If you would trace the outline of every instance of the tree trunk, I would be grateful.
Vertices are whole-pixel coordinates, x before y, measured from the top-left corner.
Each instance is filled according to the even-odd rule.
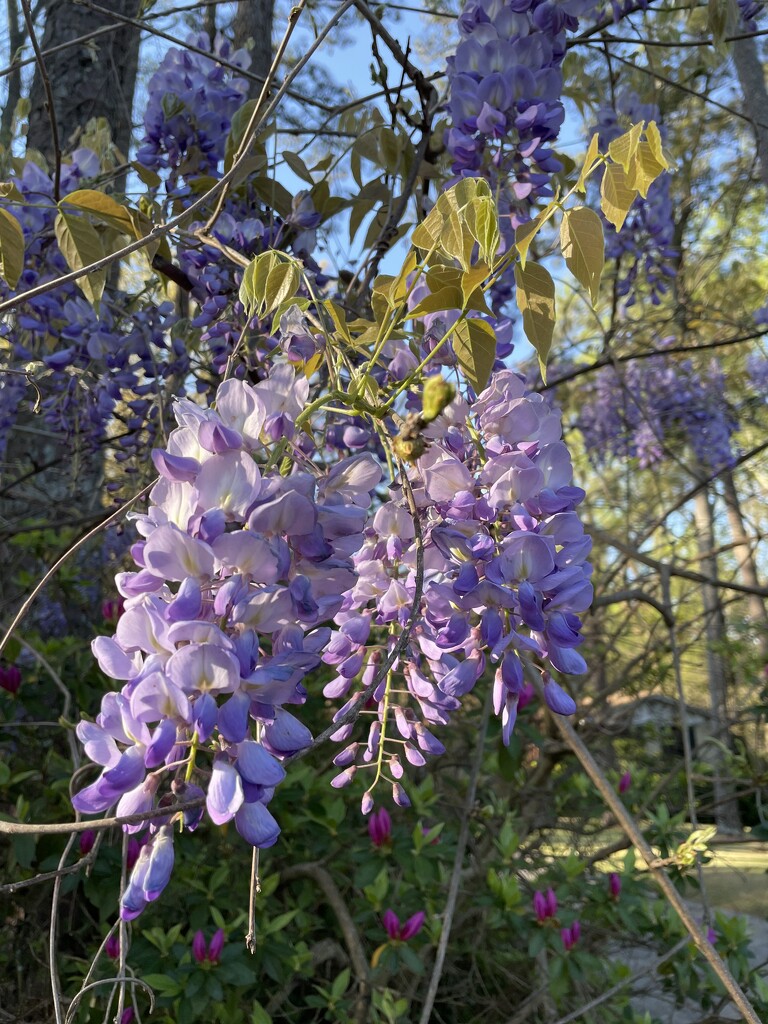
[[[742,583],[752,588],[759,589],[761,585],[754,556],[753,546],[744,524],[744,519],[731,470],[721,474],[724,486],[724,496],[731,534],[734,544],[734,554],[737,560],[737,570]],[[768,615],[764,600],[758,593],[747,595],[747,604],[749,616],[757,631],[757,641],[763,655],[768,657]]]
[[[252,61],[250,70],[260,81],[249,80],[249,97],[257,98],[270,67],[273,58],[272,45],[272,35],[274,0],[239,0],[233,22],[234,43],[237,48],[245,47],[250,50]]]
[[[758,54],[755,38],[738,39],[733,42],[733,58],[742,92],[745,112],[752,122],[755,133],[760,175],[764,185],[768,190],[768,92],[766,88],[764,67]]]
[[[60,524],[69,524],[75,536],[89,527],[104,506],[102,453],[79,443],[76,435],[68,441],[30,410],[26,401],[11,435],[3,464],[0,491],[0,559],[6,572],[0,602],[0,616],[7,619],[28,589],[41,577],[50,556],[50,540],[35,542],[35,533],[29,534],[24,544],[18,543],[18,533]],[[42,51],[74,40],[104,26],[116,25],[114,30],[83,43],[77,43],[44,57],[47,76],[50,82],[61,150],[65,155],[77,145],[77,136],[90,118],[105,118],[111,127],[113,141],[126,158],[131,144],[133,98],[138,64],[139,32],[136,27],[117,24],[109,14],[101,14],[71,0],[42,0],[45,22],[40,38]],[[35,69],[30,98],[28,147],[41,151],[53,168],[54,152],[45,88],[39,67]],[[48,593],[34,607],[32,618],[45,635],[66,630],[78,633],[85,627],[76,601],[61,600],[55,614],[45,610]],[[90,586],[88,601],[98,608],[98,575],[86,554],[72,561],[83,587]],[[135,18],[140,0],[110,0],[111,11]],[[14,0],[9,0],[9,17],[16,10]],[[13,114],[5,110],[2,124]]]
[[[723,653],[723,643],[725,639],[725,622],[717,588],[703,584],[701,590],[705,618],[706,658],[712,733],[713,739],[726,747],[731,747],[730,723],[727,704],[728,690],[728,679]],[[733,794],[733,783],[728,779],[724,753],[721,746],[713,744],[707,748],[706,761],[711,764],[714,774],[715,820],[719,830],[726,832],[741,832],[741,825],[737,801]],[[707,490],[702,488],[695,497],[694,513],[701,572],[711,578],[717,578],[718,570],[715,548],[715,534],[713,520],[713,510]]]
[[[15,110],[21,95],[21,69],[17,68],[8,75],[8,93],[7,100],[0,119],[0,144],[6,152],[10,151]],[[9,54],[9,63],[13,62],[20,52],[24,42],[24,36],[20,27],[19,12],[16,0],[7,0],[7,11]]]
[[[103,117],[110,124],[114,143],[126,158],[131,143],[133,98],[138,64],[139,31],[131,25],[116,24],[113,18],[70,0],[44,0],[45,25],[40,46],[44,50],[77,39],[103,26],[115,25],[114,30],[80,44],[74,44],[44,58],[51,85],[61,147],[64,154],[72,149],[77,132],[84,128],[89,119]],[[50,121],[42,78],[38,69],[34,77],[30,99],[28,146],[41,151],[51,162],[53,155]],[[110,0],[109,6],[116,14],[137,18],[140,0]]]

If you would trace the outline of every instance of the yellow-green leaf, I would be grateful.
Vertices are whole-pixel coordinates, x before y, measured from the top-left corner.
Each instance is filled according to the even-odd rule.
[[[93,216],[104,223],[108,224],[122,233],[132,236],[134,232],[134,225],[130,212],[126,208],[104,193],[93,189],[79,189],[63,197],[60,203],[73,206]]]
[[[521,265],[525,268],[528,252],[531,244],[534,238],[540,229],[553,212],[554,208],[551,203],[545,210],[541,212],[533,219],[522,224],[516,229],[515,236],[515,244],[519,254]]]
[[[601,209],[610,223],[619,231],[636,196],[636,191],[628,186],[627,176],[622,168],[617,164],[608,164],[605,169],[601,186]]]
[[[576,185],[576,190],[582,193],[586,193],[586,180],[600,158],[599,147],[599,137],[596,132],[591,138],[580,174],[579,178]]]
[[[641,142],[633,160],[627,179],[627,185],[637,190],[643,198],[647,197],[648,191],[650,187],[659,175],[665,171],[665,166],[657,160],[649,143]]]
[[[408,314],[408,319],[432,313],[463,308],[463,298],[460,288],[447,287],[428,295],[413,308]]]
[[[661,135],[655,120],[647,123],[645,134],[646,140],[651,149],[651,153],[655,158],[665,169],[669,169],[669,163],[663,151]]]
[[[268,313],[282,305],[295,296],[300,284],[300,274],[296,263],[292,262],[280,263],[269,271],[266,283],[265,296],[265,313]]]
[[[486,387],[496,358],[496,336],[491,326],[484,320],[472,317],[459,320],[454,328],[453,339],[453,348],[463,374],[478,395]]]
[[[76,271],[103,258],[105,254],[98,234],[86,216],[61,211],[57,216],[54,226],[56,236],[61,252],[71,270]],[[106,269],[101,269],[79,278],[76,282],[85,296],[94,307],[98,306],[106,281]]]
[[[488,277],[490,270],[486,263],[479,262],[461,275],[461,290],[463,301],[463,308],[468,308],[469,298],[476,299],[475,292],[479,291],[484,280]]]
[[[539,264],[529,262],[525,268],[515,266],[516,292],[518,306],[523,316],[523,326],[526,335],[538,354],[542,376],[546,381],[546,362],[551,346],[556,316],[555,311],[555,288],[553,280],[547,270]]]
[[[304,162],[298,154],[290,151],[283,151],[282,156],[286,164],[298,177],[314,186],[314,180],[309,170]]]
[[[472,236],[477,242],[481,259],[492,266],[495,262],[500,243],[500,236],[497,212],[493,200],[489,197],[477,197],[468,204],[465,213],[467,226]]]
[[[24,240],[23,231],[19,222],[14,216],[4,209],[0,209],[0,274],[11,289],[15,289],[23,269],[24,255]]]
[[[256,256],[244,271],[239,291],[239,299],[249,314],[257,313],[260,317],[265,306],[266,288],[267,281],[270,271],[278,265],[279,257],[275,251],[269,250]]]
[[[330,299],[323,301],[323,306],[329,314],[337,331],[348,344],[352,343],[346,319],[346,315],[343,309]]]
[[[643,122],[633,125],[630,130],[612,141],[609,145],[608,154],[613,162],[621,165],[625,172],[629,170],[630,165],[638,146],[643,131]]]
[[[565,211],[561,224],[560,237],[563,256],[569,269],[588,292],[594,306],[597,300],[600,279],[604,263],[604,240],[602,224],[599,217],[593,210],[582,206]]]

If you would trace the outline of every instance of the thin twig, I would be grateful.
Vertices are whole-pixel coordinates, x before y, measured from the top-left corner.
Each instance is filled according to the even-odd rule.
[[[60,196],[61,162],[61,152],[58,127],[55,111],[53,93],[44,58],[38,42],[30,6],[29,0],[21,0],[21,4],[27,29],[34,52],[38,71],[44,90],[46,98],[46,106],[51,132],[51,139],[54,156],[54,198],[57,203]]]
[[[167,807],[150,809],[132,814],[88,821],[76,821],[64,823],[28,823],[0,820],[0,834],[63,834],[83,832],[89,830],[100,830],[130,824],[139,824],[155,818],[165,817],[203,806],[206,801],[206,797],[198,797],[190,801],[175,803]]]
[[[469,836],[469,825],[472,808],[474,804],[479,776],[485,751],[485,740],[492,707],[492,688],[489,687],[476,740],[475,756],[472,764],[453,866],[444,913],[441,933],[432,973],[422,1010],[420,1024],[428,1024],[432,1018],[432,1011],[441,979],[457,902],[465,852]]]

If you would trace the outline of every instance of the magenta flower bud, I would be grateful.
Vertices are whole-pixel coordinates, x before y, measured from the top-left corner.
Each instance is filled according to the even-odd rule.
[[[371,840],[376,847],[380,847],[387,845],[391,842],[391,819],[386,809],[382,807],[371,815],[368,822],[368,829]]]
[[[0,688],[4,689],[11,694],[16,694],[20,688],[21,682],[21,673],[17,665],[10,665],[8,666],[0,666]]]
[[[195,934],[192,941],[192,953],[196,962],[200,964],[206,961],[207,955],[207,950],[205,938],[202,930],[198,930]]]
[[[556,895],[552,888],[548,888],[546,895],[546,908],[548,917],[553,917],[556,915],[558,906]]]
[[[126,868],[128,872],[131,872],[138,859],[141,849],[142,844],[137,839],[132,837],[128,842],[127,846],[126,863]]]
[[[407,941],[414,937],[421,929],[426,916],[424,911],[419,911],[408,919],[403,925],[400,930],[400,940]]]
[[[135,1013],[132,1007],[127,1007],[123,1012],[120,1019],[120,1024],[132,1024],[135,1018]]]
[[[533,906],[534,912],[539,923],[543,923],[548,917],[546,898],[541,891],[535,891],[533,898]]]
[[[394,941],[398,940],[400,936],[400,924],[399,919],[392,909],[387,909],[382,916],[382,922],[389,938]]]
[[[225,941],[225,933],[220,927],[214,934],[210,942],[208,949],[208,959],[213,965],[219,962]]]
[[[561,938],[565,951],[569,952],[578,941],[580,937],[581,931],[579,922],[575,921],[570,927],[561,929]]]
[[[622,885],[620,876],[616,872],[611,872],[608,877],[608,883],[610,895],[614,900],[618,900],[621,891]]]
[[[117,960],[120,955],[120,943],[119,936],[115,933],[110,936],[107,941],[105,947],[106,955],[113,960]]]
[[[94,845],[96,837],[96,834],[94,830],[88,829],[80,834],[79,843],[79,848],[80,856],[83,857],[87,855],[92,849]]]
[[[630,788],[632,780],[631,773],[628,771],[621,776],[618,787],[618,792],[622,795]]]

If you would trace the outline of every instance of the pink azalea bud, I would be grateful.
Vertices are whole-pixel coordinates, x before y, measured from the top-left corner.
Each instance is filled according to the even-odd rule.
[[[546,898],[541,891],[535,891],[533,898],[533,908],[537,919],[541,924],[548,918]]]
[[[120,955],[120,943],[119,936],[115,933],[110,936],[107,941],[105,947],[105,951],[108,957],[113,960],[117,960]]]
[[[553,888],[548,888],[546,895],[546,902],[547,916],[552,917],[556,916],[558,905],[556,896]]]
[[[608,883],[610,895],[614,900],[618,900],[621,891],[622,885],[620,876],[616,872],[611,872],[608,877]]]
[[[13,695],[17,693],[21,684],[21,673],[17,665],[9,665],[7,666],[0,666],[0,687]]]
[[[124,603],[122,599],[109,599],[102,602],[101,612],[105,623],[113,624],[117,622],[124,609]]]
[[[208,959],[213,965],[219,962],[225,941],[225,933],[220,927],[214,934],[210,942],[208,949]]]
[[[623,795],[626,791],[630,788],[632,780],[631,773],[628,771],[621,776],[618,787],[618,792]]]
[[[390,844],[391,840],[391,819],[386,809],[382,807],[371,815],[368,822],[368,829],[371,840],[376,847],[380,847]]]
[[[399,919],[392,909],[387,909],[382,916],[382,922],[389,938],[395,941],[400,938],[400,924]]]
[[[561,929],[561,939],[566,952],[569,952],[578,941],[581,934],[580,923],[576,920],[570,927]]]
[[[426,916],[424,911],[419,911],[408,919],[403,925],[400,931],[400,940],[407,941],[414,937],[421,929]]]
[[[198,930],[195,934],[192,941],[192,951],[195,961],[200,964],[204,962],[207,958],[207,950],[205,938],[202,930]]]
[[[126,868],[128,872],[131,872],[137,861],[141,850],[142,845],[137,839],[132,837],[128,842],[127,846],[126,863]]]
[[[81,856],[86,856],[92,849],[94,845],[96,837],[96,834],[94,830],[89,829],[82,832],[79,839],[79,851]]]

